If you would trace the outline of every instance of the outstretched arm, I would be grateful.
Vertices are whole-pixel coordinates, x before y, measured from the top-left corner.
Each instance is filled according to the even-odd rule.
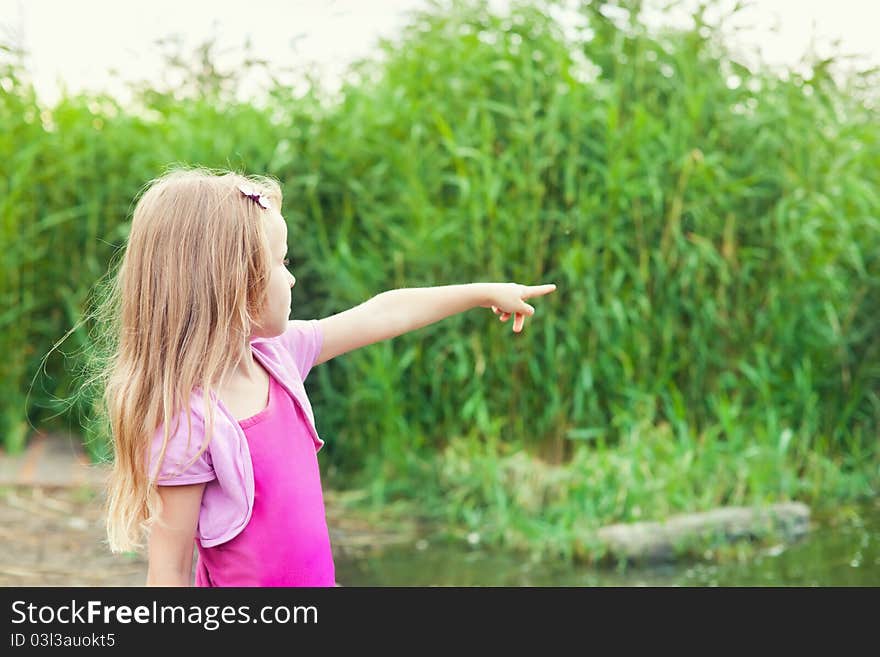
[[[322,363],[344,353],[421,328],[455,314],[477,307],[491,307],[505,322],[511,315],[515,316],[513,331],[521,332],[525,316],[532,316],[535,311],[524,299],[545,295],[557,289],[554,284],[529,286],[512,283],[471,283],[469,284],[417,288],[402,288],[384,292],[355,307],[319,320],[319,326],[323,333],[323,344],[321,352],[315,364]]]

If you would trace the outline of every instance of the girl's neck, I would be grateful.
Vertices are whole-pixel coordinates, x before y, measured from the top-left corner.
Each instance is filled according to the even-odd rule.
[[[265,376],[263,368],[254,356],[252,351],[249,349],[247,355],[240,360],[232,369],[226,378],[226,382],[224,387],[230,387],[249,386],[259,383]]]

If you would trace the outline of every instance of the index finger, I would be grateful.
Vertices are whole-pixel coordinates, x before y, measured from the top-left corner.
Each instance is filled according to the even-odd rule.
[[[544,284],[542,285],[529,286],[528,285],[521,298],[528,298],[545,295],[556,290],[556,284]]]

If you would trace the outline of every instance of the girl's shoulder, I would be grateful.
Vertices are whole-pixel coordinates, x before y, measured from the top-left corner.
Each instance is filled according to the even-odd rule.
[[[192,405],[188,418],[184,411],[179,412],[169,424],[169,429],[166,437],[166,423],[162,423],[156,430],[150,445],[149,473],[159,484],[185,484],[206,482],[214,479],[211,445],[221,432],[215,431],[209,444],[205,444],[206,431],[203,417]]]
[[[293,362],[300,379],[304,381],[320,354],[323,344],[323,336],[317,319],[309,320],[290,320],[284,333],[272,338],[260,338],[252,341],[251,345],[263,355],[273,359],[281,366]]]
[[[210,421],[209,414],[205,406],[204,396],[200,388],[194,388],[188,401],[184,400],[184,407],[167,421],[162,421],[155,430],[151,442],[151,461],[155,461],[161,452],[164,444],[166,454],[174,453],[181,458],[189,459],[198,454],[204,443]],[[209,456],[214,439],[228,440],[227,420],[220,408],[216,406],[213,416],[211,439],[204,450]],[[166,426],[168,427],[166,442]]]

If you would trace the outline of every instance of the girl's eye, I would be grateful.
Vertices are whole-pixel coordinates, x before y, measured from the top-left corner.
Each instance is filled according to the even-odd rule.
[[[283,264],[287,267],[290,265],[290,261],[288,257],[283,260]]]

